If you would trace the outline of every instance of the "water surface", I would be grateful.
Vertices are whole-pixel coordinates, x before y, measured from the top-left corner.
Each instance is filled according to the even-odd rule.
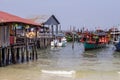
[[[46,49],[40,50],[38,50],[38,54],[39,59],[36,61],[31,62],[22,64],[10,65],[9,66],[0,68],[0,80],[120,80],[120,53],[115,51],[114,47],[111,45],[105,48],[93,50],[85,51],[84,50],[83,44],[79,43],[75,43],[74,45],[74,49],[72,49],[72,43],[68,43],[66,47],[52,48],[50,47]],[[44,72],[42,71],[45,70]]]

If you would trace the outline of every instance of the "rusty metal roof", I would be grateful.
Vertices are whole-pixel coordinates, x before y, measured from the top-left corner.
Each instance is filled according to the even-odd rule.
[[[43,24],[47,22],[52,16],[59,25],[60,23],[56,18],[54,15],[37,15],[39,16],[34,16],[30,18],[29,19],[38,23]]]
[[[36,23],[33,21],[19,17],[5,12],[1,11],[0,12],[0,23],[6,23],[13,22],[27,24],[36,26],[40,26],[40,24]]]

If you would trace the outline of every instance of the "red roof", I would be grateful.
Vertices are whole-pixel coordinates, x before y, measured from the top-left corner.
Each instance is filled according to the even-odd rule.
[[[5,12],[1,11],[0,12],[0,23],[14,22],[27,24],[37,26],[41,26],[37,23],[36,23],[33,21],[19,17]]]

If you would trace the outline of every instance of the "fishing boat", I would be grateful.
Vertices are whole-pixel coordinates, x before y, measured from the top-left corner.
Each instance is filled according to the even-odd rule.
[[[58,39],[53,39],[55,40],[51,41],[51,46],[54,47],[65,47],[67,43],[67,41],[65,37]]]
[[[115,45],[116,49],[116,51],[120,51],[120,42]]]
[[[112,28],[108,31],[110,31],[111,39],[111,43],[115,45],[118,43],[119,43],[120,31],[120,29],[115,27]]]
[[[106,45],[109,41],[106,33],[102,32],[97,32],[99,31],[95,32],[91,32],[83,33],[82,37],[83,38],[79,41],[82,42],[84,45],[85,50],[87,50],[99,48],[105,47]]]
[[[116,51],[120,51],[120,36],[118,39],[119,42],[115,44],[116,50]]]

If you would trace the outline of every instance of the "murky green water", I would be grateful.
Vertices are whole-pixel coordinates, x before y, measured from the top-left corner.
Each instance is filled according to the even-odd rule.
[[[42,50],[39,50],[39,58],[37,61],[21,64],[12,65],[5,67],[0,68],[0,80],[120,80],[120,53],[114,51],[114,47],[112,46],[106,47],[108,48],[94,50],[88,51],[84,51],[83,46],[83,45],[79,43],[75,43],[74,45],[74,49],[72,49],[72,43],[68,43],[66,47],[54,48],[50,48]]]

